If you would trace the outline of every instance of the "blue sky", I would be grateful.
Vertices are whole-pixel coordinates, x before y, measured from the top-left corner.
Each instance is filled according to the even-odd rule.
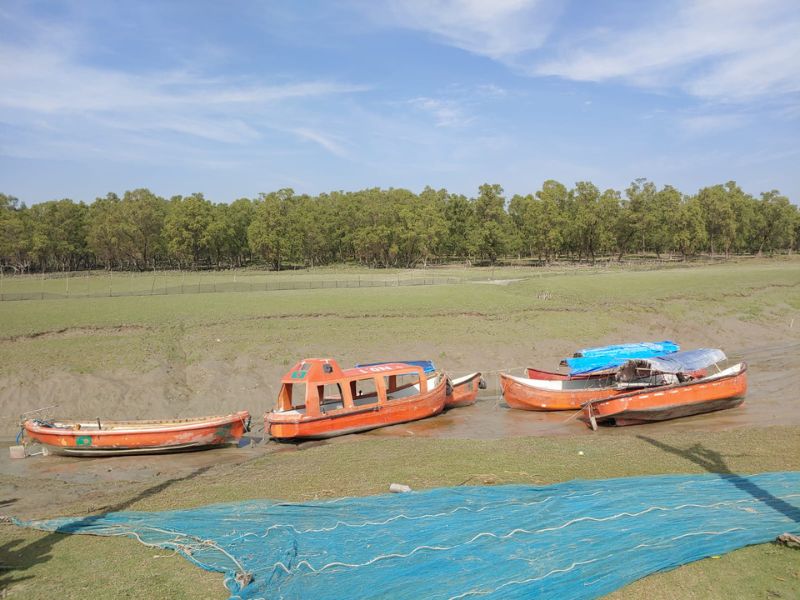
[[[547,178],[571,185],[582,179],[621,190],[639,176],[692,193],[702,186],[734,180],[753,195],[776,187],[797,203],[800,198],[800,9],[797,0],[614,1],[520,0],[395,0],[187,2],[110,1],[24,2],[3,0],[0,9],[0,191],[30,203],[65,197],[88,201],[107,194],[145,186],[161,196],[201,192],[217,203],[286,187],[306,193],[394,186],[419,191],[426,185],[474,196],[481,182],[501,183],[509,194],[535,192]]]

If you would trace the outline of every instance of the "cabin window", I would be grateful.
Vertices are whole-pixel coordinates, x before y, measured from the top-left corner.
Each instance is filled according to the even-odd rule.
[[[281,389],[278,401],[277,411],[282,412],[295,410],[301,413],[305,413],[306,383],[295,383],[293,384],[284,384]]]
[[[317,389],[319,396],[319,405],[321,414],[329,411],[343,408],[344,405],[343,400],[342,387],[337,383],[318,385]]]
[[[364,379],[350,381],[350,390],[354,406],[363,406],[377,403],[379,400],[374,378],[368,378]]]
[[[409,373],[405,374],[401,374],[384,376],[384,381],[387,393],[387,400],[391,400],[400,399],[419,394],[420,390],[420,379],[418,373]]]

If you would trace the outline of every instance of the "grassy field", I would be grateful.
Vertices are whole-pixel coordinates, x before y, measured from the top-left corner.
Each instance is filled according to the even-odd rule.
[[[158,296],[0,302],[0,337],[9,343],[0,344],[0,373],[65,369],[81,372],[104,371],[116,366],[144,371],[163,361],[229,360],[244,353],[263,354],[285,366],[307,351],[350,352],[416,342],[422,334],[435,341],[433,356],[473,345],[476,334],[482,336],[482,343],[520,344],[527,353],[537,341],[554,340],[588,344],[618,331],[623,318],[643,328],[667,333],[690,321],[719,327],[726,317],[749,322],[774,322],[788,318],[800,308],[800,261],[778,261],[657,271],[552,273],[531,269],[511,269],[495,273],[495,277],[522,280],[509,286],[466,284],[389,288],[292,290],[264,292],[228,292]],[[485,279],[488,271],[475,269],[471,279]],[[193,275],[213,279],[218,275]]]
[[[333,355],[345,363],[402,356],[429,357],[452,371],[488,370],[540,361],[544,367],[575,347],[624,339],[678,339],[688,345],[721,345],[730,349],[767,343],[791,344],[800,338],[800,260],[790,259],[630,272],[617,270],[470,269],[436,274],[466,280],[458,284],[220,292],[84,298],[0,302],[0,399],[11,416],[33,402],[47,404],[51,398],[25,399],[45,383],[69,378],[70,387],[54,387],[63,406],[79,408],[97,379],[131,380],[144,397],[162,383],[153,373],[172,381],[179,372],[182,393],[190,407],[231,406],[243,400],[239,389],[214,387],[206,379],[244,381],[267,388],[287,366],[305,355]],[[45,498],[29,516],[84,514],[117,507],[147,510],[195,506],[212,502],[264,497],[297,500],[384,492],[389,482],[402,481],[417,489],[461,484],[550,483],[577,478],[600,478],[647,474],[800,470],[800,427],[757,428],[730,431],[649,433],[646,428],[632,428],[620,435],[543,437],[496,440],[349,437],[327,444],[265,450],[236,464],[209,465],[207,470],[156,473],[146,480],[122,475],[112,480],[86,482],[32,461],[26,472],[0,472],[0,511],[21,515],[26,494]],[[224,597],[220,575],[201,572],[181,559],[127,540],[39,533],[0,524],[0,584],[8,597]],[[766,544],[649,577],[614,594],[620,598],[663,598],[798,597],[800,591],[798,552]],[[329,271],[314,272],[314,280],[358,281],[358,277],[412,278],[407,272],[366,273]],[[202,285],[222,285],[219,274],[191,274]],[[272,403],[268,393],[248,406],[255,413]],[[520,280],[504,286],[477,282],[491,279]],[[25,285],[64,285],[62,280],[39,282],[32,278]],[[236,274],[259,282],[274,274]],[[310,274],[300,272],[281,276],[296,282]]]

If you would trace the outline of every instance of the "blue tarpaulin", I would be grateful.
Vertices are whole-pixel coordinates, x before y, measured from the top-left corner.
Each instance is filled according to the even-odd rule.
[[[638,358],[647,358],[666,355],[680,350],[679,345],[671,341],[663,341],[661,342],[648,342],[624,344],[590,348],[583,349],[575,353],[574,357],[565,359],[561,361],[570,367],[570,375],[583,374],[611,369],[621,366],[628,360]]]
[[[375,366],[390,363],[399,363],[422,367],[425,373],[431,373],[437,371],[433,361],[427,360],[398,360],[396,361],[387,361],[375,363],[357,364],[356,368]]]
[[[454,487],[402,494],[295,503],[260,500],[165,512],[121,512],[92,516],[20,523],[49,531],[103,535],[127,535],[147,544],[178,551],[204,569],[223,572],[232,598],[302,598],[329,599],[347,598],[446,599],[477,598],[596,598],[654,572],[772,539],[784,532],[800,533],[800,472],[784,472],[749,476],[729,475],[680,475],[569,482],[547,486]]]
[[[703,369],[726,360],[726,356],[721,349],[695,349],[652,358],[636,359],[629,361],[633,366],[644,367],[662,373],[683,373]]]

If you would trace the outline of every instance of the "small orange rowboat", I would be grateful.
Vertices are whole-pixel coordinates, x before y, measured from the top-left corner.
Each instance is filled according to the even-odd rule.
[[[540,380],[556,380],[560,381],[569,380],[575,380],[598,379],[613,377],[613,370],[605,371],[594,373],[576,375],[572,375],[556,372],[545,371],[530,367],[526,369],[526,370],[528,380],[529,379]]]
[[[475,403],[480,389],[486,389],[486,384],[479,371],[460,378],[450,380],[451,393],[446,396],[446,404],[446,409],[467,406]]]
[[[265,415],[265,424],[270,437],[281,440],[329,437],[426,418],[440,413],[444,410],[447,398],[448,379],[441,373],[426,374],[422,366],[403,363],[389,363],[358,367],[344,370],[332,359],[306,359],[299,362],[283,377],[276,408]]]
[[[250,416],[247,410],[224,416],[215,416],[175,420],[97,421],[42,420],[32,419],[24,421],[22,426],[26,437],[45,446],[54,453],[81,456],[104,456],[128,454],[173,452],[219,446],[238,441],[249,429]]]
[[[625,392],[611,386],[615,385],[613,377],[586,377],[575,379],[569,377],[545,379],[531,379],[500,373],[500,380],[503,397],[510,408],[539,411],[574,410],[581,408],[586,402],[594,399],[608,397]],[[559,374],[553,373],[548,373],[554,376]]]
[[[585,404],[578,418],[584,421],[595,430],[599,424],[620,425],[628,425],[665,420],[731,408],[738,406],[743,402],[747,389],[747,368],[745,363],[738,363],[713,375],[682,383],[622,394],[611,398],[593,400]]]

